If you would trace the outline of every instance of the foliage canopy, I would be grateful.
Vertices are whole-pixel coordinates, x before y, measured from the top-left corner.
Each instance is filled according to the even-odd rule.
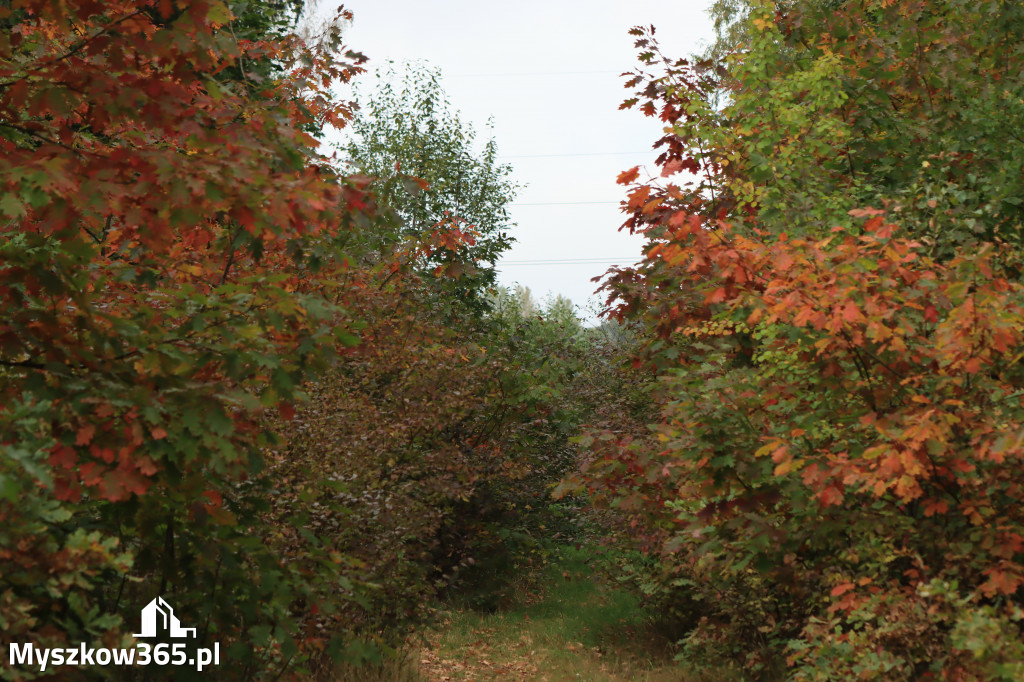
[[[509,178],[512,167],[497,161],[497,143],[492,136],[477,150],[476,131],[455,112],[441,85],[439,70],[407,63],[403,70],[391,68],[376,71],[376,88],[361,97],[350,128],[351,137],[343,150],[348,160],[360,172],[376,178],[374,189],[401,217],[401,232],[381,235],[386,241],[422,235],[453,219],[469,237],[459,249],[438,251],[424,264],[427,269],[461,278],[454,292],[478,310],[485,302],[484,292],[496,282],[495,262],[512,244],[507,206],[513,201],[519,186]]]
[[[635,360],[654,374],[650,392],[659,416],[648,430],[598,432],[584,440],[594,449],[578,481],[644,531],[639,540],[660,558],[637,578],[688,626],[683,656],[744,660],[747,669],[766,676],[786,670],[792,679],[1016,679],[1024,670],[1021,639],[1024,551],[1020,472],[1024,421],[1018,349],[1022,342],[1020,143],[1015,137],[1023,94],[1020,3],[753,1],[719,4],[737,10],[742,25],[724,36],[725,61],[673,61],[661,56],[651,30],[634,30],[645,68],[629,82],[638,94],[626,103],[666,122],[660,179],[640,183],[637,168],[625,172],[627,228],[647,235],[646,258],[637,268],[615,272],[604,285],[616,301],[613,314],[646,330],[646,344]]]

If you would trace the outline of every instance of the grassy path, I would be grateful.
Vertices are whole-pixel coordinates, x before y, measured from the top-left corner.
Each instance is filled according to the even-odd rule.
[[[662,682],[692,680],[673,664],[666,646],[640,618],[635,597],[596,581],[583,551],[566,547],[539,580],[540,593],[521,590],[511,607],[489,614],[470,611],[451,611],[428,636],[429,644],[417,652],[420,675],[431,682],[466,680],[531,680],[555,682],[562,680]]]

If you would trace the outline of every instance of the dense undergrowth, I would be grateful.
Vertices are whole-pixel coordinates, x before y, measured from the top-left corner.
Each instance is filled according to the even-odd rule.
[[[477,195],[452,178],[470,135],[442,108],[425,107],[423,129],[444,129],[435,165],[392,119],[360,118],[361,166],[387,178],[353,174],[321,153],[317,134],[354,116],[331,88],[358,76],[364,57],[341,47],[338,21],[307,42],[290,34],[299,3],[23,1],[0,6],[0,585],[0,641],[47,647],[132,647],[138,610],[159,595],[224,654],[217,678],[243,680],[405,674],[411,634],[433,632],[428,659],[456,664],[474,646],[526,675],[674,676],[661,641],[695,679],[1018,680],[1024,673],[1024,525],[1020,465],[1024,456],[1022,239],[1024,8],[1010,1],[871,2],[720,0],[714,10],[725,22],[709,59],[674,61],[661,55],[651,29],[634,29],[643,65],[627,103],[665,122],[659,179],[625,171],[627,227],[648,240],[640,263],[606,277],[610,320],[586,330],[562,300],[543,307],[493,287],[495,260],[508,243],[504,207],[516,191],[490,142],[476,167]],[[7,679],[193,679],[204,675],[188,668],[5,667]],[[439,172],[428,182],[401,173],[395,149]],[[468,224],[458,209],[470,194],[489,220]]]
[[[614,315],[642,331],[635,363],[653,373],[650,396],[658,416],[631,429],[594,431],[583,443],[590,449],[574,487],[624,515],[634,546],[649,550],[649,559],[629,566],[636,585],[683,626],[681,659],[691,663],[719,661],[752,679],[1015,680],[1024,675],[1024,523],[1020,469],[1024,415],[1019,349],[1024,338],[1021,260],[1024,192],[1018,129],[1024,103],[1020,42],[1024,13],[1019,3],[764,1],[716,3],[720,17],[737,17],[707,60],[672,60],[662,56],[651,29],[634,29],[643,67],[631,82],[637,96],[626,103],[665,122],[659,178],[641,178],[638,168],[622,174],[631,214],[626,227],[647,237],[644,261],[607,279]]]
[[[320,154],[315,133],[350,119],[351,104],[335,101],[331,88],[358,75],[364,58],[341,47],[338,20],[304,43],[291,35],[286,14],[303,3],[146,2],[39,2],[0,7],[0,143],[3,147],[0,258],[0,446],[0,618],[5,646],[131,648],[140,608],[160,596],[197,629],[198,646],[220,646],[223,679],[273,679],[323,667],[325,660],[377,661],[429,616],[435,595],[459,585],[480,585],[479,594],[498,594],[507,570],[530,560],[548,530],[566,522],[549,500],[548,490],[575,462],[567,440],[581,417],[576,403],[564,398],[586,347],[575,317],[544,320],[488,304],[496,249],[473,249],[478,240],[507,246],[502,220],[472,226],[450,211],[410,225],[397,200],[384,203],[372,178],[341,174],[336,163]],[[42,667],[23,664],[0,671],[5,678],[202,678],[190,667]],[[414,196],[445,190],[406,176],[393,180]]]

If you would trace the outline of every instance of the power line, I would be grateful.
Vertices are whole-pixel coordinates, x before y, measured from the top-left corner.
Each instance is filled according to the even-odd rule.
[[[634,262],[640,260],[640,256],[635,257],[606,259],[562,259],[507,261],[500,261],[496,267],[511,266],[552,265],[589,265],[616,264],[626,262]]]
[[[591,264],[581,263],[569,263],[567,264],[554,263],[550,264],[528,264],[525,266],[540,265],[551,268],[551,272],[545,274],[550,275],[561,272],[568,273],[569,266],[585,266],[589,269],[588,272],[604,271],[614,267],[622,267],[631,266],[634,264],[620,263]],[[497,273],[509,273],[521,266],[512,266],[506,267],[498,266],[493,270]]]
[[[618,152],[575,153],[540,154],[522,155],[501,155],[502,158],[510,159],[519,158],[543,158],[566,157],[582,157],[601,156],[624,155],[631,155],[648,153],[656,150],[647,150],[646,151]]]
[[[581,205],[604,204],[614,204],[619,205],[623,202],[617,201],[583,201],[581,202],[549,202],[527,203],[512,203],[511,206],[539,206],[562,205]]]
[[[527,263],[552,262],[556,261],[560,262],[569,261],[598,261],[602,262],[619,260],[631,258],[634,256],[616,256],[612,257],[558,257],[539,259],[513,259],[502,261],[504,263]]]
[[[523,76],[548,76],[571,75],[598,74],[615,74],[620,75],[624,72],[620,69],[618,70],[595,70],[573,71],[551,72],[514,72],[492,73],[444,74],[444,78],[475,77],[500,77]]]

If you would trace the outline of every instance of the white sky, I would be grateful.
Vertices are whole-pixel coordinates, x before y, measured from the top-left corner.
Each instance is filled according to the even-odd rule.
[[[526,284],[537,298],[560,293],[584,305],[597,286],[589,280],[613,264],[628,265],[638,261],[642,240],[617,231],[624,218],[618,206],[625,189],[614,182],[619,172],[639,164],[654,168],[651,146],[661,135],[661,124],[635,110],[619,111],[618,106],[631,92],[624,89],[621,73],[635,69],[637,52],[627,31],[633,26],[654,24],[664,53],[673,58],[688,56],[703,49],[712,39],[711,23],[705,12],[712,0],[587,0],[521,0],[512,3],[489,0],[346,0],[345,5],[356,16],[346,36],[347,47],[367,54],[371,66],[393,60],[424,60],[442,70],[442,83],[452,103],[482,136],[486,136],[485,123],[492,116],[501,160],[514,166],[514,180],[525,185],[511,209],[516,244],[498,264],[502,284]],[[565,263],[586,258],[591,263]]]

